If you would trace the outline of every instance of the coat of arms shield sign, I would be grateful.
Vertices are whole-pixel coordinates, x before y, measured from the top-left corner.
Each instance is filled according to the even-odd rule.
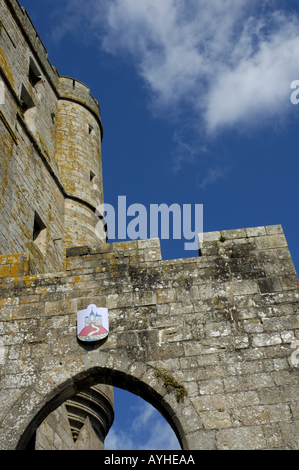
[[[87,342],[92,342],[101,340],[108,336],[109,331],[108,310],[107,308],[98,308],[96,305],[92,304],[85,309],[77,312],[77,336],[79,340]]]

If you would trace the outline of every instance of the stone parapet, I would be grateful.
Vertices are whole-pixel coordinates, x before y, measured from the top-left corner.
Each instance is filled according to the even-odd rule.
[[[52,274],[1,279],[0,338],[5,348],[4,365],[0,367],[2,385],[0,415],[0,448],[25,448],[36,428],[49,413],[81,391],[98,383],[120,387],[142,396],[163,414],[175,431],[183,449],[298,449],[299,368],[296,359],[296,345],[299,340],[299,283],[281,226],[273,226],[205,235],[202,256],[178,260],[161,260],[159,240],[134,241],[67,249],[67,272]],[[76,340],[76,313],[92,303],[109,309],[109,337],[92,348],[85,348]],[[183,387],[187,393],[183,401],[163,386],[163,375],[162,371],[173,377],[173,383]]]
[[[98,101],[90,95],[90,88],[81,82],[70,77],[59,76],[58,85],[58,90],[61,99],[69,99],[80,103],[91,108],[96,115],[100,118],[100,110]]]

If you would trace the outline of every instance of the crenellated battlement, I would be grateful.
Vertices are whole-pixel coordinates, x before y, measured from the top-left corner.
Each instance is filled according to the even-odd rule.
[[[83,83],[77,80],[70,77],[59,76],[58,84],[57,88],[61,99],[65,98],[73,100],[79,102],[84,105],[89,107],[100,117],[100,109],[98,101],[91,95],[89,87]]]
[[[112,385],[139,395],[158,409],[174,429],[183,450],[234,450],[299,449],[299,282],[282,228],[278,225],[219,231],[203,234],[198,257],[173,260],[162,260],[159,239],[99,244],[95,229],[99,220],[94,209],[103,202],[101,142],[103,134],[99,104],[93,97],[88,86],[70,77],[59,76],[48,60],[48,54],[27,13],[16,0],[0,0],[0,79],[3,83],[4,103],[0,104],[0,166],[1,170],[0,231],[0,449],[102,449],[114,415]],[[91,305],[107,309],[109,316],[109,335],[99,343],[82,345],[77,335],[77,313]],[[167,387],[166,376],[185,393],[180,397]]]
[[[99,102],[92,96],[90,92],[90,88],[86,85],[78,80],[71,78],[72,77],[59,76],[57,84],[57,91],[61,100],[66,99],[77,103],[87,108],[91,111],[96,115],[101,132],[101,141],[103,138],[103,127],[102,122],[100,116],[100,109]]]
[[[99,103],[91,94],[88,86],[73,78],[59,75],[48,59],[48,53],[26,11],[16,0],[1,0],[0,5],[0,78],[4,88],[5,103],[0,105],[0,155],[3,172],[0,214],[4,222],[0,230],[0,255],[30,251],[30,268],[32,273],[62,270],[64,261],[64,248],[97,242],[95,228],[98,222],[95,210],[103,201],[101,146],[103,134]],[[11,192],[18,187],[17,196],[13,198]],[[94,192],[95,179],[99,190]],[[6,226],[10,226],[11,233],[7,234]]]

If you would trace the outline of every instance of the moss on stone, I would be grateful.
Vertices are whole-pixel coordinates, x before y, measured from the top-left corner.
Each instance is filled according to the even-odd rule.
[[[160,369],[156,369],[156,376],[163,379],[163,384],[167,391],[170,392],[174,392],[176,396],[177,400],[178,404],[179,403],[183,402],[185,397],[187,396],[187,392],[184,386],[185,385],[180,384],[174,377],[168,374]]]

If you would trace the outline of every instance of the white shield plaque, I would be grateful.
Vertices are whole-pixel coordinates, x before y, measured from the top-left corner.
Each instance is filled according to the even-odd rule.
[[[101,340],[108,336],[109,331],[108,310],[107,308],[100,308],[93,304],[91,304],[85,310],[77,311],[77,336],[79,340],[87,342],[92,342]]]

